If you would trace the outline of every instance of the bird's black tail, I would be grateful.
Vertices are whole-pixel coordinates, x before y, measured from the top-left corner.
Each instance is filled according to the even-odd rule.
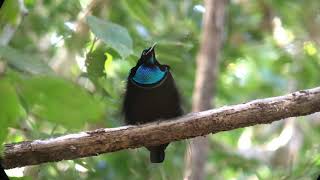
[[[162,163],[164,161],[165,157],[165,150],[168,145],[169,144],[162,144],[164,145],[156,146],[151,146],[146,148],[150,151],[150,159],[151,163]]]
[[[164,150],[160,149],[158,150],[156,150],[150,151],[150,159],[151,163],[161,163],[163,162],[165,158],[165,154]]]
[[[9,180],[9,178],[6,174],[4,170],[4,169],[0,163],[0,179],[3,180]]]

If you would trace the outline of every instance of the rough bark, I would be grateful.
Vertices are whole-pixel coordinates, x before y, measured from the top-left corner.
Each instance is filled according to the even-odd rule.
[[[12,144],[6,144],[1,163],[6,169],[49,162],[53,162],[58,161],[98,155],[102,153],[118,151],[123,149],[134,148],[145,146],[151,146],[168,143],[174,141],[206,135],[207,134],[260,124],[270,123],[284,118],[307,115],[320,111],[320,87],[312,89],[299,91],[288,95],[264,99],[256,100],[243,104],[228,106],[216,109],[190,114],[178,119],[135,126],[128,126],[116,128],[102,129],[98,129],[94,131],[81,132],[76,134],[71,134],[46,140],[40,140],[28,141]]]
[[[224,30],[225,8],[227,1],[225,0],[206,0],[205,5],[204,22],[201,45],[197,58],[197,66],[195,84],[195,89],[193,95],[193,104],[192,111],[197,112],[209,109],[213,107],[211,102],[215,93],[215,86],[218,73],[219,57],[223,36]],[[185,179],[196,180],[200,180],[204,179],[205,171],[204,173],[204,168],[209,147],[207,137],[198,137],[193,139],[187,148],[186,155]]]

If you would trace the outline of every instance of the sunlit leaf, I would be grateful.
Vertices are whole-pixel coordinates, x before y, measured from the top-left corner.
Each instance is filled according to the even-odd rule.
[[[132,52],[133,43],[131,38],[127,30],[121,26],[108,21],[105,21],[94,16],[87,16],[87,21],[93,33],[100,39],[108,46],[112,48],[120,54],[122,58],[125,58],[130,55],[133,51]]]
[[[106,52],[105,55],[107,57],[104,65],[104,69],[107,75],[112,75],[114,73],[112,68],[113,68],[112,64],[113,60],[113,56],[110,54]]]

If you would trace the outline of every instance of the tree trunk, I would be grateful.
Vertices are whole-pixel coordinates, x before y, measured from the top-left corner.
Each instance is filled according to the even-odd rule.
[[[198,112],[212,108],[211,100],[212,100],[215,93],[216,78],[218,74],[218,60],[223,38],[224,23],[225,17],[225,7],[228,1],[224,0],[205,0],[205,4],[204,23],[201,46],[197,58],[197,66],[194,92],[193,97],[193,103],[192,112]],[[208,141],[207,137],[198,137],[193,139],[186,152],[186,165],[184,179],[197,180],[201,180],[205,177],[204,168],[208,151]]]

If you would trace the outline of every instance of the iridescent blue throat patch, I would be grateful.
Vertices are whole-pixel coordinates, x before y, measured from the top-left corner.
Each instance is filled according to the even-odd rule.
[[[166,70],[162,72],[158,66],[147,66],[143,64],[137,70],[135,74],[132,79],[136,82],[140,84],[154,84],[160,81],[164,78],[166,74]]]

